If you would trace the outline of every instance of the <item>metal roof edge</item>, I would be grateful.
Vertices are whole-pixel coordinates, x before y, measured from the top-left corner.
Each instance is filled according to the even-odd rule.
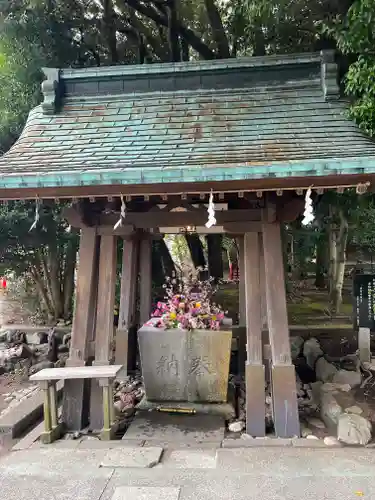
[[[85,168],[78,172],[63,171],[45,174],[32,173],[28,174],[19,172],[5,175],[0,178],[0,189],[15,189],[61,187],[76,187],[106,185],[150,185],[162,183],[178,183],[213,182],[243,180],[254,180],[279,179],[303,177],[323,178],[329,176],[352,175],[375,175],[375,155],[370,157],[323,160],[303,160],[284,162],[272,162],[261,165],[256,165],[241,163],[231,165],[226,163],[218,166],[196,165],[185,169],[179,166],[167,167],[128,168],[106,169],[97,172],[93,169]]]

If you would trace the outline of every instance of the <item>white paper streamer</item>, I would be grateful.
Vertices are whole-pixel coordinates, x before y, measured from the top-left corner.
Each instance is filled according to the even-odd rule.
[[[35,212],[35,217],[34,221],[29,230],[29,232],[30,232],[35,229],[40,219],[40,203],[39,199],[36,199]]]
[[[126,215],[126,206],[125,204],[123,195],[121,195],[121,205],[120,214],[120,218],[116,224],[114,226],[113,230],[115,230],[122,226],[124,222]]]
[[[208,214],[208,220],[206,224],[205,223],[206,228],[210,228],[215,225],[216,225],[215,210],[215,205],[213,199],[213,194],[212,189],[209,197]]]
[[[311,188],[309,188],[306,193],[305,198],[305,207],[303,216],[302,225],[306,226],[313,222],[315,218],[314,213],[313,207],[313,203],[311,197],[312,192]]]

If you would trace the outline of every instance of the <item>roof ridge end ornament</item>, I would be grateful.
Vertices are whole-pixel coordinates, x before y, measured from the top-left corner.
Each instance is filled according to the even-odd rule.
[[[42,109],[44,114],[50,115],[51,114],[55,114],[59,99],[59,90],[60,70],[56,68],[41,68],[46,78],[41,85],[41,89],[44,97],[44,101],[42,103]]]
[[[339,99],[340,95],[340,89],[338,83],[338,66],[335,60],[335,50],[322,50],[321,53],[321,82],[325,100],[327,101],[330,100]]]

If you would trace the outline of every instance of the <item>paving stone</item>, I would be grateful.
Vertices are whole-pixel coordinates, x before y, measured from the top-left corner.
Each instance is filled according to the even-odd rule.
[[[91,450],[69,449],[47,445],[42,447],[32,447],[26,450],[12,452],[1,459],[0,468],[0,473],[9,474],[47,477],[66,475],[72,479],[82,479],[95,476],[99,478],[110,476],[111,472],[108,468],[98,468],[106,455],[107,450]]]
[[[223,448],[236,448],[273,447],[286,447],[292,445],[292,439],[284,438],[256,438],[252,439],[248,438],[249,439],[224,439],[222,445]]]
[[[164,454],[163,459],[160,465],[168,467],[187,469],[212,469],[216,467],[216,450],[208,450],[196,449],[192,450],[186,449],[184,450],[173,450]]]
[[[120,487],[115,490],[112,500],[178,500],[180,493],[180,488],[176,487]]]
[[[92,439],[88,440],[84,438],[79,444],[78,449],[93,449],[91,450],[99,449],[106,449],[134,447],[140,447],[144,445],[144,441],[140,440],[119,440],[103,441],[99,439]]]
[[[165,450],[186,449],[191,449],[189,448],[195,449],[198,447],[201,449],[206,449],[221,448],[221,442],[213,441],[215,442],[206,441],[197,443],[193,441],[189,442],[180,441],[170,442],[172,441],[154,440],[147,440],[143,442],[143,447],[161,447]]]
[[[161,456],[163,452],[163,448],[159,447],[147,447],[149,448],[140,447],[134,448],[130,447],[126,447],[126,449],[117,448],[109,451],[104,458],[100,465],[102,467],[109,467],[114,468],[121,467],[149,468],[159,463]]]
[[[77,479],[72,479],[69,477],[45,477],[24,475],[12,476],[0,477],[1,487],[1,498],[4,500],[58,500],[100,500],[107,483],[109,479],[93,477]]]
[[[306,448],[325,448],[327,447],[324,442],[323,440],[317,439],[297,438],[293,439],[292,440],[292,445],[293,447]]]
[[[119,440],[107,441],[102,441],[99,439],[87,439],[83,438],[80,442],[77,449],[84,450],[111,450],[114,448],[125,448],[129,446],[133,447],[142,446],[144,441],[136,440],[131,440],[131,442],[123,441]]]

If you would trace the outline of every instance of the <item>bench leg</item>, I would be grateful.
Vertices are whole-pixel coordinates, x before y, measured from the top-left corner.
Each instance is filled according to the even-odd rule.
[[[58,425],[58,421],[56,395],[56,385],[57,384],[53,383],[49,386],[50,405],[51,417],[51,421],[52,427],[53,429],[57,427]]]
[[[113,383],[110,383],[109,386],[109,402],[110,420],[110,424],[112,427],[115,421],[115,414],[113,396]]]
[[[61,427],[58,423],[57,415],[56,392],[56,387],[55,382],[51,383],[47,382],[43,382],[41,385],[44,395],[44,403],[43,407],[44,411],[44,431],[41,435],[41,439],[42,443],[46,444],[50,444],[60,437],[61,433]]]
[[[109,440],[113,439],[114,435],[114,429],[113,425],[114,419],[113,396],[113,389],[112,382],[107,380],[103,381],[98,381],[102,387],[103,391],[103,420],[104,424],[101,433],[101,440]]]
[[[43,388],[42,388],[44,395],[44,404],[43,408],[44,412],[44,433],[50,433],[52,430],[51,406],[51,405],[49,385],[47,382],[47,384],[43,384]]]

